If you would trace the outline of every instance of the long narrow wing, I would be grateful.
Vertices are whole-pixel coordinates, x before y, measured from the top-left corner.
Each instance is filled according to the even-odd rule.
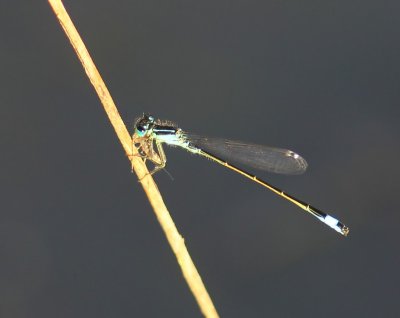
[[[307,167],[307,163],[306,160],[296,153],[290,150],[246,143],[242,142],[223,139],[206,137],[193,135],[186,135],[187,140],[194,146],[218,157],[221,159],[229,162],[241,164],[257,169],[275,173],[292,175],[304,173]]]

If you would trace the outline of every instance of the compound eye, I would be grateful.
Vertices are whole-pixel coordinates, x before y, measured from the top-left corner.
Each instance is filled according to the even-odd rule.
[[[145,135],[147,128],[147,127],[140,125],[139,124],[136,128],[137,135],[141,137],[143,137]]]

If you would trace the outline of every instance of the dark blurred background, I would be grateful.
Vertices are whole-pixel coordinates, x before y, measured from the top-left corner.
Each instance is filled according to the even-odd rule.
[[[186,131],[294,149],[307,158],[310,167],[305,175],[288,177],[254,171],[261,177],[320,208],[333,213],[351,228],[349,238],[343,237],[274,194],[217,165],[177,149],[167,149],[168,169],[173,181],[163,171],[154,176],[221,317],[399,317],[399,192],[400,82],[399,1],[164,1],[140,1],[68,0],[66,6],[106,82],[125,122],[132,128],[135,118],[145,112],[174,121]],[[1,1],[0,6],[0,93],[1,199],[0,226],[0,317],[202,317],[162,232],[97,97],[47,1]]]

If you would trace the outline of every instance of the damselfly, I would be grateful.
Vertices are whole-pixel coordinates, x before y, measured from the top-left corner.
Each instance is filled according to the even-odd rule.
[[[145,114],[136,121],[133,137],[133,145],[137,147],[139,154],[146,160],[151,160],[155,165],[155,169],[150,173],[153,174],[166,166],[166,157],[162,145],[163,143],[173,146],[178,146],[192,153],[200,155],[244,176],[249,179],[265,187],[281,197],[291,202],[312,215],[346,237],[349,232],[349,228],[332,216],[284,192],[278,188],[239,168],[230,162],[240,163],[261,170],[282,174],[301,174],[307,169],[307,163],[300,155],[290,150],[257,145],[250,144],[222,139],[212,138],[189,134],[185,132],[174,124],[167,121],[156,120],[153,116]]]

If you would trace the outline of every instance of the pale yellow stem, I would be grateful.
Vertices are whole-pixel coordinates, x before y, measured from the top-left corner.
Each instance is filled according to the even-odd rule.
[[[136,148],[132,147],[132,139],[121,118],[109,92],[69,16],[60,0],[48,0],[51,6],[70,41],[99,97],[121,143],[127,156],[131,159],[133,168],[139,179],[161,226],[174,253],[182,270],[183,275],[187,282],[204,316],[212,318],[218,317],[216,310],[184,243],[184,240],[178,231],[164,203],[160,193],[154,181],[142,160],[138,157]]]

